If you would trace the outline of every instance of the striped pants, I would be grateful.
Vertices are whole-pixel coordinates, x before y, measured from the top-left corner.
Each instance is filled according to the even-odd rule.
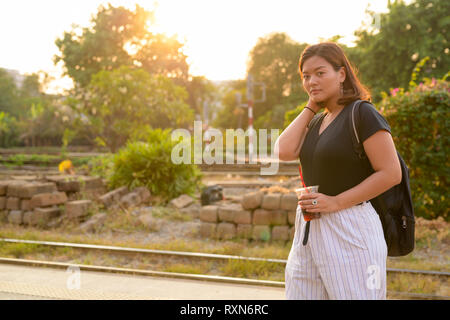
[[[302,243],[306,224],[300,206],[298,206],[295,224],[295,234],[285,270],[286,299],[309,299],[313,300],[332,299],[344,300],[351,299],[386,299],[386,269],[387,249],[380,219],[370,202],[365,203],[349,208],[331,213],[322,214],[320,218],[311,221],[308,242],[304,247]]]

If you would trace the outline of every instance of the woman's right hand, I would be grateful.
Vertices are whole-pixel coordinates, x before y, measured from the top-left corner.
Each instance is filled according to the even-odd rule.
[[[307,108],[308,107],[312,109],[317,113],[323,108],[324,108],[324,106],[323,104],[319,102],[320,103],[315,102],[310,96],[307,104]]]

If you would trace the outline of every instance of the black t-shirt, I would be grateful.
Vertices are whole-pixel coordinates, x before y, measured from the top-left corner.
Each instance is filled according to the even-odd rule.
[[[304,181],[307,186],[319,185],[319,192],[331,196],[335,196],[357,185],[367,178],[368,174],[365,165],[370,167],[370,164],[364,163],[358,157],[353,148],[351,134],[349,127],[349,114],[351,113],[353,102],[346,105],[337,116],[319,136],[319,131],[323,118],[322,116],[311,129],[310,127],[300,151],[300,160]],[[390,126],[382,115],[370,103],[364,102],[360,106],[360,120],[359,135],[361,143],[378,131],[381,130],[386,130],[391,133]]]

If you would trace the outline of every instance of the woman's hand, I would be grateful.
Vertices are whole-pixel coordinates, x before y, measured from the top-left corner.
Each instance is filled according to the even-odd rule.
[[[308,102],[306,106],[312,109],[317,113],[323,108],[324,108],[324,104],[320,102],[316,102],[312,99],[314,98],[309,97],[309,98]]]
[[[300,196],[298,204],[299,204],[302,210],[306,210],[308,214],[309,213],[328,213],[337,211],[341,210],[340,206],[335,196],[329,196],[319,193],[307,193]],[[313,205],[312,202],[313,200],[317,200],[317,204]]]

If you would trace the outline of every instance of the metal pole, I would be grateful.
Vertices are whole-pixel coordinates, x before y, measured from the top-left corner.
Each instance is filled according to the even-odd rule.
[[[253,80],[251,75],[249,73],[247,81],[247,88],[248,110],[248,117],[249,149],[249,163],[251,163],[253,159],[253,106]]]

